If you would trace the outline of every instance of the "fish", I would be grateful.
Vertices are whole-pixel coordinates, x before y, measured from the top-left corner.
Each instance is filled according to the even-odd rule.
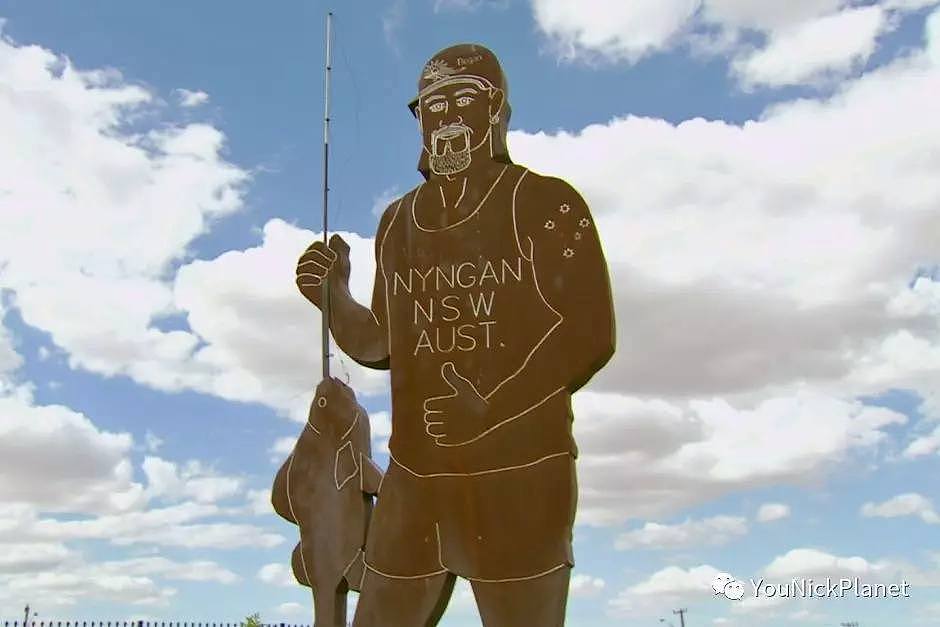
[[[384,472],[372,460],[369,418],[350,387],[335,377],[327,377],[317,386],[306,423],[291,453],[277,472],[272,489],[271,500],[275,513],[299,527],[300,540],[291,554],[292,573],[299,584],[312,588],[314,606],[314,627],[346,626],[346,595],[349,590],[360,591],[365,569],[364,550],[374,498],[378,493]]]

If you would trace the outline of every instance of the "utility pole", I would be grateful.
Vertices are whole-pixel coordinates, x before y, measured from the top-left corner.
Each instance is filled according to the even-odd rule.
[[[679,615],[680,619],[680,627],[685,627],[684,619],[684,615],[688,610],[684,608],[682,609],[674,610],[673,613]]]

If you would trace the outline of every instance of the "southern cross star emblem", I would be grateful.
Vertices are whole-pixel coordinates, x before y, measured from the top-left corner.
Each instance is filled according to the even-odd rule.
[[[423,77],[425,80],[436,81],[459,72],[459,69],[455,69],[449,66],[446,60],[442,59],[433,59],[427,63],[424,69]]]

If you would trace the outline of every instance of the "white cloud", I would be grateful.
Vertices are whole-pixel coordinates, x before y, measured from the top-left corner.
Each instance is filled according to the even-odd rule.
[[[266,583],[273,585],[287,587],[296,587],[298,584],[293,574],[289,564],[275,563],[270,563],[262,567],[257,574],[257,578]]]
[[[318,235],[275,219],[264,225],[262,245],[243,251],[230,251],[210,261],[197,260],[179,269],[174,290],[177,305],[187,312],[190,325],[206,343],[185,362],[174,366],[176,375],[167,369],[171,364],[156,364],[152,378],[175,376],[170,387],[185,386],[233,400],[262,402],[299,421],[306,421],[320,362],[319,351],[301,348],[320,345],[319,312],[299,294],[294,283],[294,269],[299,256]],[[370,303],[375,267],[373,241],[345,231],[342,235],[351,248],[351,292],[361,302]],[[387,374],[360,367],[347,358],[343,361],[350,372],[350,384],[360,395],[374,394],[387,389]]]
[[[932,12],[927,20],[926,25],[927,52],[934,64],[940,65],[940,9]]]
[[[940,524],[940,516],[929,499],[917,493],[908,493],[898,495],[882,503],[865,503],[861,509],[861,514],[866,517],[891,518],[909,516],[916,516],[929,524]]]
[[[280,604],[274,608],[275,613],[285,616],[298,616],[307,614],[310,612],[310,608],[296,602],[286,602]]]
[[[20,574],[56,568],[75,554],[63,544],[56,542],[0,542],[0,578],[5,574]]]
[[[765,2],[750,0],[703,0],[703,18],[708,22],[735,29],[747,29],[765,31],[791,27],[832,13],[845,4],[844,0],[802,0],[787,2]]]
[[[757,520],[762,523],[775,521],[784,519],[789,517],[791,513],[791,509],[787,504],[773,503],[762,504],[757,513]]]
[[[394,185],[384,190],[373,198],[373,204],[371,209],[371,213],[373,216],[380,217],[393,201],[401,196],[400,186]]]
[[[857,6],[843,0],[803,0],[787,2],[756,2],[752,0],[682,0],[626,2],[611,0],[572,3],[561,0],[532,0],[533,13],[538,26],[563,58],[590,59],[596,57],[633,63],[649,55],[688,43],[693,53],[720,54],[729,56],[731,70],[746,87],[761,85],[776,87],[795,84],[819,84],[844,77],[871,57],[878,43],[878,36],[898,24],[900,15],[935,4],[936,0],[885,0],[877,4]]]
[[[102,562],[93,566],[99,572],[118,574],[152,576],[157,575],[168,580],[208,582],[214,582],[222,584],[230,584],[239,581],[238,575],[214,562],[210,561],[200,561],[178,562],[158,556]]]
[[[758,85],[779,86],[804,84],[844,75],[869,59],[875,50],[878,37],[888,25],[886,12],[880,6],[868,6],[849,9],[799,24],[792,28],[773,31],[765,47],[750,54],[741,54],[734,61],[733,68],[745,85]]]
[[[572,597],[579,598],[592,598],[601,594],[607,585],[604,579],[581,573],[577,573],[571,577],[569,587],[569,593]]]
[[[51,552],[57,554],[60,563],[40,569],[10,570],[3,568],[4,561],[0,557],[0,602],[8,605],[19,601],[27,594],[34,607],[72,606],[95,601],[109,601],[134,605],[167,605],[176,594],[176,589],[166,586],[166,582],[209,582],[225,585],[240,581],[236,574],[212,561],[197,561],[180,562],[157,556],[89,563],[82,560],[78,554],[60,549]],[[43,545],[22,545],[21,550],[36,549]],[[50,555],[49,547],[44,552]]]
[[[209,101],[209,94],[202,91],[196,91],[185,89],[178,89],[177,92],[179,99],[180,105],[187,108],[196,107],[205,104]]]
[[[0,291],[0,394],[4,391],[6,385],[8,385],[7,378],[23,364],[23,358],[17,351],[14,344],[14,339],[12,335],[4,324],[4,320],[7,313],[7,309],[2,299],[2,291]]]
[[[274,512],[271,500],[271,490],[249,490],[246,495],[247,509],[252,515],[263,516],[269,515]]]
[[[147,478],[147,497],[172,501],[176,500],[189,499],[202,503],[211,503],[231,497],[241,492],[243,480],[235,477],[221,476],[194,460],[187,463],[182,468],[176,463],[152,456],[146,456],[142,464],[142,468]]]
[[[790,397],[767,398],[751,409],[738,409],[721,399],[675,403],[645,401],[617,393],[579,392],[573,400],[575,434],[579,445],[579,523],[612,524],[633,518],[650,518],[669,514],[733,491],[779,484],[814,481],[854,453],[876,448],[885,437],[883,428],[906,421],[904,416],[889,410],[836,399],[806,390]]]
[[[19,534],[49,540],[105,540],[116,546],[151,545],[190,548],[233,549],[245,547],[269,548],[280,545],[285,539],[280,535],[267,532],[261,528],[253,525],[218,522],[195,523],[206,518],[224,516],[226,512],[214,504],[184,502],[171,506],[65,521],[52,518],[37,519],[33,512],[25,518],[26,524],[20,524]]]
[[[938,263],[934,233],[940,232],[940,180],[936,177],[940,129],[930,103],[940,88],[940,67],[918,51],[845,84],[831,97],[786,102],[741,125],[699,119],[677,124],[632,116],[588,127],[576,133],[510,133],[510,145],[517,162],[570,180],[592,205],[610,265],[618,316],[618,349],[610,364],[574,399],[576,435],[581,446],[581,520],[614,522],[625,517],[654,518],[732,490],[820,478],[840,460],[893,443],[886,438],[889,427],[906,421],[902,415],[855,401],[893,389],[908,389],[924,399],[919,409],[930,420],[940,418],[940,329],[937,324],[938,282],[924,275],[911,285],[915,271]],[[909,457],[934,449],[927,439],[909,448]]]
[[[857,577],[865,584],[892,584],[907,580],[913,589],[940,585],[940,573],[935,569],[940,560],[934,557],[933,570],[921,568],[903,561],[888,559],[872,560],[859,556],[843,557],[815,548],[796,548],[776,557],[765,567],[755,574],[732,573],[745,587],[745,599],[730,607],[734,614],[752,614],[760,612],[766,615],[777,613],[785,604],[790,603],[790,613],[798,613],[805,608],[793,608],[794,599],[779,596],[754,598],[751,580],[774,586],[788,583],[795,579],[812,579],[818,582],[828,578],[836,579]],[[713,597],[712,582],[723,571],[707,564],[686,568],[674,565],[667,566],[619,592],[609,603],[609,611],[616,616],[645,616],[660,612],[665,607],[702,602]],[[736,624],[735,620],[725,617],[713,624],[729,625]],[[745,624],[754,624],[752,618]]]
[[[194,390],[237,401],[261,402],[297,419],[305,415],[319,363],[318,353],[300,348],[319,345],[318,312],[296,291],[293,274],[297,258],[316,235],[275,220],[266,225],[263,246],[186,264],[174,273],[173,266],[191,257],[190,245],[215,220],[239,210],[248,173],[221,158],[225,138],[219,130],[205,124],[141,126],[155,96],[112,72],[75,70],[68,61],[38,47],[18,46],[6,39],[0,41],[0,77],[11,97],[0,98],[0,133],[8,140],[0,146],[0,162],[11,186],[0,198],[0,260],[5,286],[14,291],[13,302],[26,322],[47,332],[68,355],[70,366],[109,376],[124,374],[139,383],[164,391]],[[353,293],[368,302],[374,268],[372,241],[349,235],[354,265]],[[384,391],[388,377],[354,366],[351,381],[362,393]],[[186,315],[190,330],[161,331],[157,328],[160,317]],[[0,353],[0,367],[10,367],[8,349]],[[124,130],[133,119],[136,133]]]
[[[641,528],[620,535],[614,544],[618,550],[650,549],[673,549],[727,544],[736,538],[747,533],[748,527],[746,519],[742,517],[726,516],[717,516],[696,521],[690,520],[672,525],[648,522]]]
[[[145,434],[145,444],[147,452],[154,453],[158,451],[160,447],[164,444],[164,441],[153,433],[148,429]]]
[[[905,457],[913,459],[914,458],[930,455],[936,452],[940,452],[940,426],[937,426],[932,433],[917,438],[910,443],[903,453]]]
[[[297,440],[297,436],[287,436],[276,439],[268,451],[272,462],[279,464],[283,463],[293,450]]]
[[[108,432],[98,429],[86,416],[59,405],[38,406],[33,404],[31,394],[22,394],[14,396],[0,396],[0,480],[0,501],[40,504],[49,511],[102,512],[121,511],[140,503],[144,487],[133,481],[133,472],[128,456],[133,446],[133,439],[129,434]]]
[[[886,576],[893,575],[891,564],[887,561],[872,562],[860,556],[840,557],[821,550],[808,548],[801,548],[792,550],[781,556],[775,558],[763,571],[769,581],[787,582],[794,578],[813,578],[817,579],[851,577],[859,577],[863,580],[879,580]]]
[[[614,615],[638,615],[655,607],[660,609],[665,605],[674,601],[706,598],[712,595],[712,583],[720,571],[709,565],[701,565],[685,569],[675,566],[669,566],[654,573],[646,579],[623,590],[614,598],[609,601],[609,608]]]
[[[543,33],[553,40],[562,55],[569,58],[595,54],[633,62],[648,54],[668,47],[698,8],[701,0],[637,0],[629,3],[616,0],[597,0],[575,3],[564,0],[532,0],[533,11],[538,26]]]
[[[44,571],[11,578],[6,583],[5,590],[0,591],[0,598],[6,598],[8,603],[16,602],[28,595],[35,605],[41,603],[45,606],[73,606],[94,601],[108,601],[143,606],[166,606],[177,592],[174,588],[161,586],[149,577],[120,574],[102,574],[92,570],[83,572]]]

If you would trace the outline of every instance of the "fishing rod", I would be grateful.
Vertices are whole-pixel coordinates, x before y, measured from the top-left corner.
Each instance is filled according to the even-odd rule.
[[[331,44],[332,34],[332,12],[328,12],[326,19],[325,95],[323,139],[323,186],[322,209],[323,243],[328,246],[328,202],[329,186],[328,182],[329,168],[329,139],[330,117],[330,87],[332,48]],[[324,279],[322,285],[322,307],[321,311],[322,327],[322,379],[327,379],[330,375],[329,359],[330,355],[330,305],[328,279],[328,274]]]

